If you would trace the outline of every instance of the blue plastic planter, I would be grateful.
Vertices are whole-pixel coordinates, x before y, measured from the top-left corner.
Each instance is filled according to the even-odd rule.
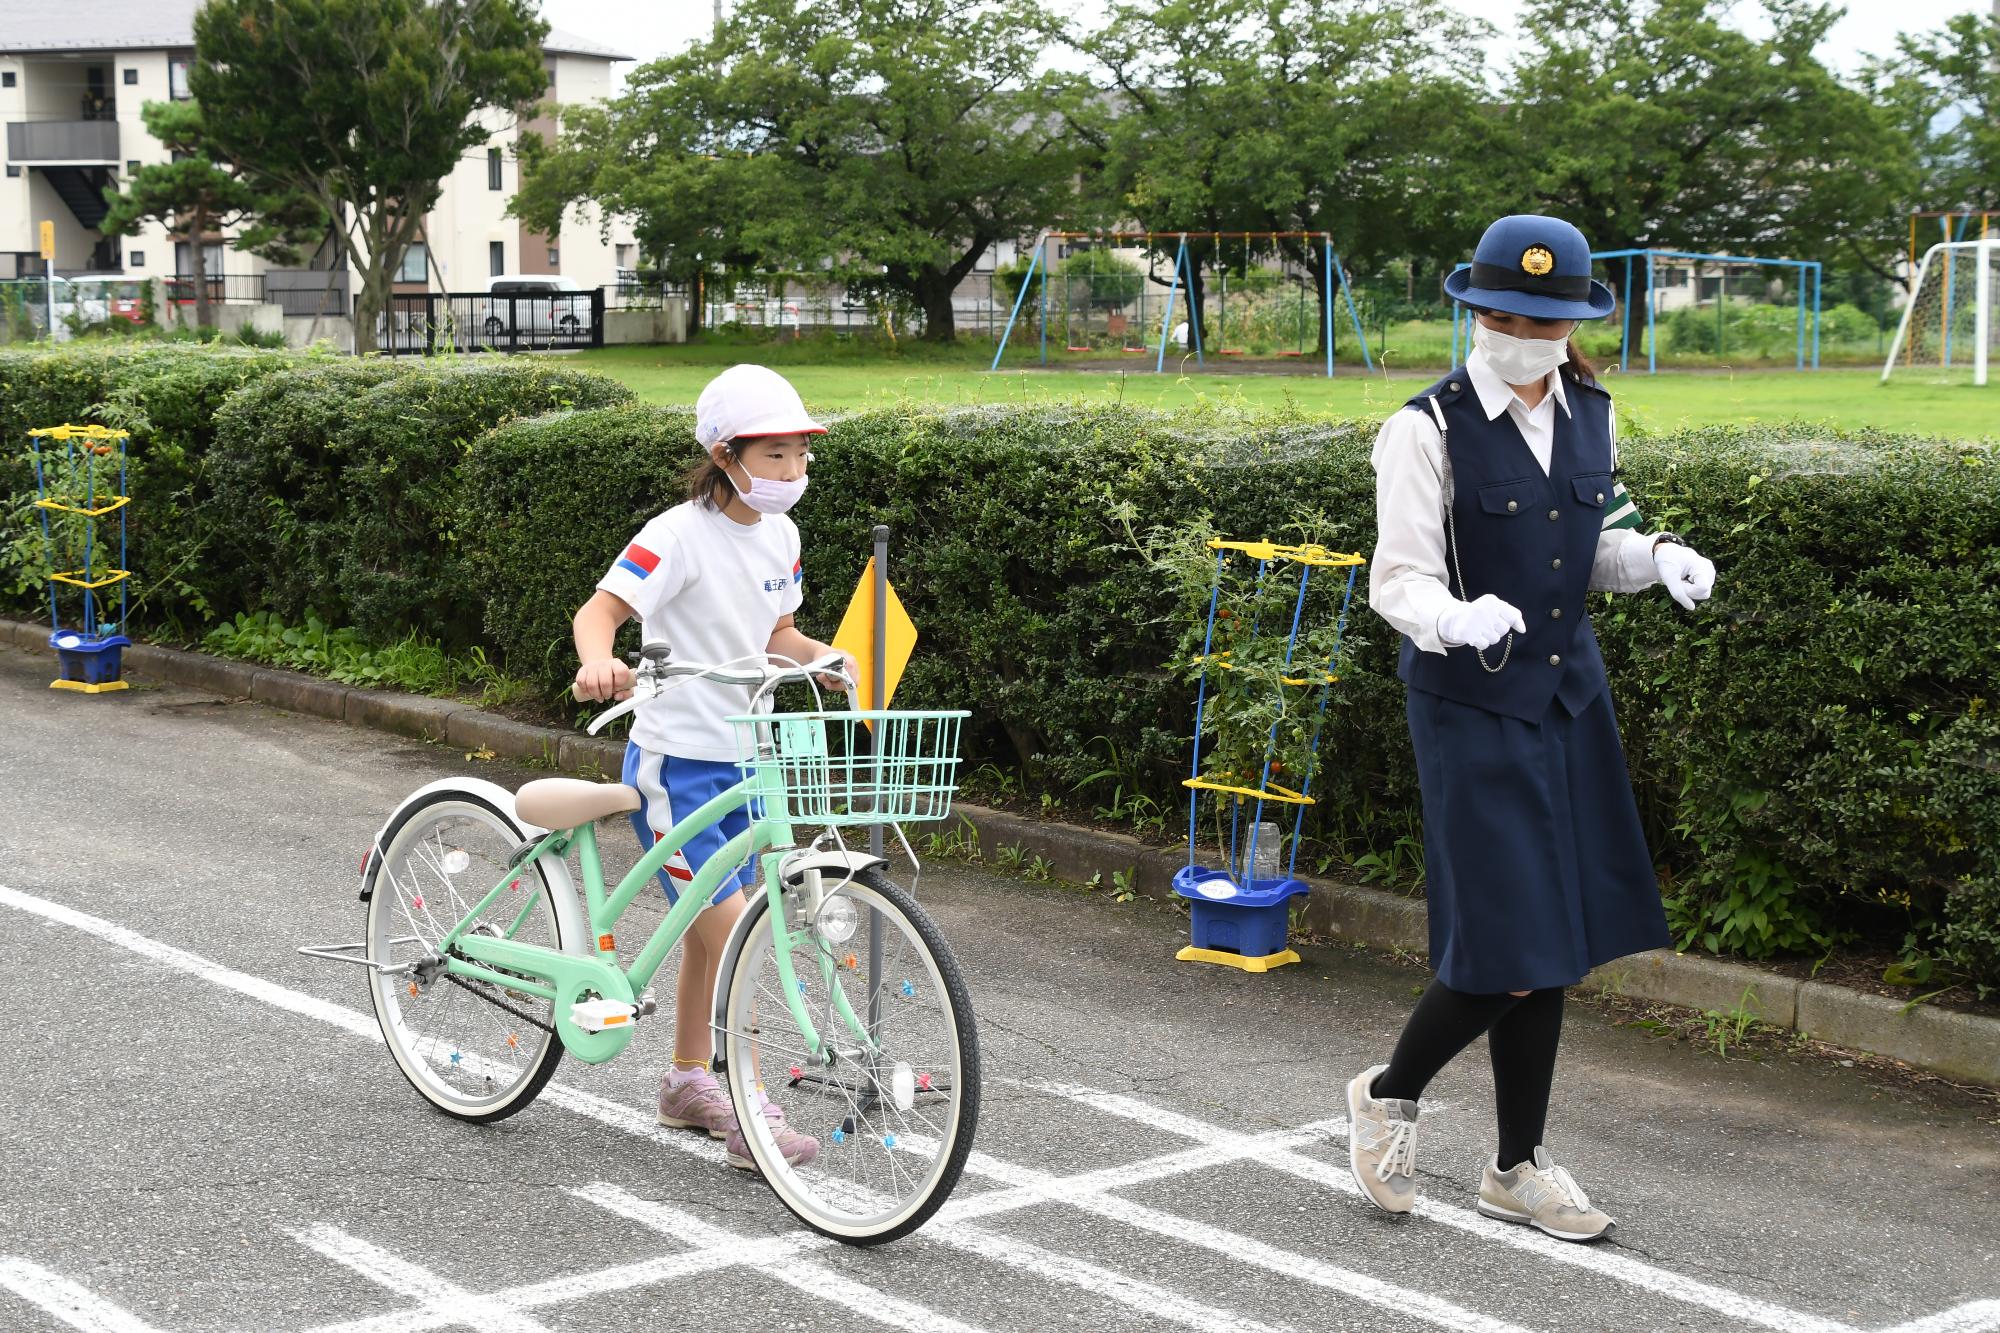
[[[56,649],[59,660],[59,676],[51,688],[70,689],[93,693],[125,687],[122,681],[122,647],[130,645],[130,639],[120,634],[90,637],[75,631],[60,630],[50,635],[49,644]]]
[[[1262,971],[1299,959],[1287,946],[1291,897],[1309,892],[1307,884],[1292,878],[1254,879],[1245,887],[1224,872],[1197,865],[1178,871],[1172,884],[1176,893],[1189,900],[1191,908],[1191,946],[1179,955],[1184,959],[1222,963],[1249,971]]]

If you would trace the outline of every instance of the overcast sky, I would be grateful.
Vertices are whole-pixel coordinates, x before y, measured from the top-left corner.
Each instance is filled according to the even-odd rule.
[[[643,62],[681,49],[708,31],[714,22],[714,0],[543,0],[544,14],[553,25],[620,50]],[[1897,32],[1934,29],[1953,15],[1987,9],[1993,0],[1852,0],[1847,15],[1833,31],[1820,54],[1838,70],[1853,70],[1867,55],[1891,53]],[[1493,23],[1504,33],[1494,58],[1501,60],[1518,48],[1523,36],[1512,30],[1519,0],[1455,0],[1455,8]],[[1086,19],[1104,8],[1087,0],[1056,0],[1059,5]],[[1755,22],[1760,6],[1749,2],[1739,6],[1749,22]]]

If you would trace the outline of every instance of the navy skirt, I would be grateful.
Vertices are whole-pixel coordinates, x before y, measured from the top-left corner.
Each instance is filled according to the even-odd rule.
[[[1575,718],[1555,700],[1541,721],[1533,724],[1410,688],[1406,710],[1421,783],[1431,963],[1443,984],[1466,993],[1490,993],[1571,986],[1598,964],[1670,943],[1655,870],[1644,839],[1608,691],[1603,691]]]

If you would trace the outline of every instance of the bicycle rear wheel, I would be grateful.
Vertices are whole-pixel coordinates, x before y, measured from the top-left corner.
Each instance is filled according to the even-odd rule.
[[[562,1055],[551,1000],[482,980],[445,973],[436,945],[507,872],[509,857],[523,836],[511,820],[475,793],[446,790],[415,803],[385,835],[367,916],[367,958],[402,970],[369,972],[371,998],[389,1051],[412,1086],[439,1111],[477,1124],[496,1121],[527,1107],[551,1077]],[[557,950],[564,944],[551,886],[538,864],[519,867],[506,889],[471,929]]]
[[[786,886],[789,956],[799,996],[832,1061],[815,1060],[786,1002],[768,904],[756,897],[744,943],[726,983],[725,1073],[752,1158],[781,1202],[812,1229],[854,1245],[891,1241],[921,1226],[948,1198],[971,1150],[980,1104],[980,1061],[973,1011],[960,970],[936,925],[905,891],[875,871],[866,871],[832,894],[817,926],[797,920],[798,886]],[[818,1157],[796,1168],[785,1162],[761,1107],[766,1095],[780,1107],[792,1129],[814,1137]],[[881,968],[872,976],[868,970],[870,917],[882,923]],[[841,999],[864,1030],[872,1017],[877,1047],[873,1053],[842,1011]]]

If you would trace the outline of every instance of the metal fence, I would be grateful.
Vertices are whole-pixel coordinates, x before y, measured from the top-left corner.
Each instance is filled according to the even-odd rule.
[[[343,316],[351,306],[349,275],[345,268],[332,269],[272,269],[263,274],[265,302],[279,305],[287,317]]]
[[[605,291],[597,290],[530,295],[497,295],[485,293],[422,293],[393,295],[377,323],[377,345],[383,353],[399,355],[429,355],[444,351],[528,352],[602,347],[604,338]]]
[[[163,300],[173,305],[193,305],[197,303],[201,288],[206,287],[208,300],[213,304],[262,304],[265,299],[265,279],[263,274],[207,274],[199,284],[190,274],[161,279]]]

